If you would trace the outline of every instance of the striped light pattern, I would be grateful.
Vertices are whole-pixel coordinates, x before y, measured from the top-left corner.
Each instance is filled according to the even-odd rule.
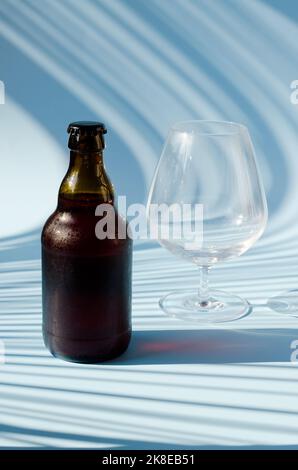
[[[6,346],[6,363],[0,365],[0,448],[97,448],[134,449],[139,448],[298,447],[297,364],[290,362],[292,341],[298,339],[298,319],[272,313],[265,305],[266,299],[282,290],[298,287],[298,228],[297,211],[298,189],[298,110],[290,101],[290,82],[297,78],[298,30],[291,0],[280,2],[277,10],[276,1],[204,0],[61,0],[3,0],[0,4],[1,79],[6,83],[6,105],[0,105],[0,162],[0,339]],[[219,328],[199,326],[168,318],[158,308],[157,301],[161,295],[184,286],[197,287],[198,275],[195,267],[175,258],[157,245],[136,244],[134,256],[133,294],[133,318],[134,334],[131,347],[123,357],[103,365],[89,366],[66,363],[52,358],[43,346],[41,335],[41,299],[39,245],[40,227],[55,202],[58,183],[67,164],[64,129],[68,121],[82,117],[104,120],[109,130],[107,165],[119,194],[127,194],[130,202],[144,202],[167,129],[175,121],[185,119],[222,119],[243,122],[250,130],[265,183],[269,206],[269,225],[261,241],[240,259],[215,267],[211,274],[211,283],[216,287],[248,298],[255,308],[250,316]]]

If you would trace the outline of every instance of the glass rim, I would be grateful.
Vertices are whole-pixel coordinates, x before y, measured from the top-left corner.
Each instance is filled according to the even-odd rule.
[[[208,137],[225,136],[230,136],[239,134],[244,131],[248,132],[247,127],[243,124],[232,121],[220,120],[185,120],[174,123],[170,128],[170,132],[174,132],[194,134],[200,135]],[[215,128],[221,128],[223,129],[216,131]],[[204,126],[206,127],[204,131]],[[193,128],[190,127],[193,126]],[[197,126],[197,128],[194,127]]]

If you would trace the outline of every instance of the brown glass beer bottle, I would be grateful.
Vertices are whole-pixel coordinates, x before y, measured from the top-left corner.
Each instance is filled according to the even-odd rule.
[[[47,221],[42,232],[42,276],[43,332],[45,344],[54,356],[70,361],[86,363],[96,363],[116,357],[123,353],[129,344],[131,333],[131,279],[132,241],[127,235],[125,220],[118,215],[114,202],[114,191],[104,167],[103,156],[105,127],[102,123],[83,121],[71,123],[68,128],[69,137],[70,159],[69,167],[60,187],[57,208]],[[115,211],[115,223],[114,236],[108,235],[108,238],[97,237],[95,229],[99,217],[95,215],[96,207],[105,203]]]

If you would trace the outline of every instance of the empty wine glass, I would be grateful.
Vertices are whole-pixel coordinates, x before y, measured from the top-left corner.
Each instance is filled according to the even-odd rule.
[[[157,241],[171,252],[199,266],[201,272],[198,290],[181,290],[169,293],[160,300],[160,306],[169,315],[192,321],[216,323],[238,319],[249,313],[251,305],[245,300],[232,294],[208,288],[208,271],[216,263],[238,257],[250,248],[263,233],[267,220],[267,206],[264,190],[256,164],[253,146],[247,128],[243,125],[231,122],[209,121],[186,121],[175,124],[170,130],[157,167],[150,190],[147,207],[147,214],[150,227],[155,227]]]
[[[298,289],[291,289],[293,290],[288,290],[281,293],[275,296],[270,298],[267,302],[267,306],[271,309],[279,313],[287,314],[291,316],[298,317]]]

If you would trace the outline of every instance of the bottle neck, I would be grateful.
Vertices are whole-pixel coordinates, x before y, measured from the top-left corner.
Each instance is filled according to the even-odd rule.
[[[106,173],[103,161],[103,154],[102,150],[94,152],[82,152],[70,150],[70,162],[69,167],[60,187],[58,201],[58,206],[62,206],[65,201],[69,204],[70,202],[86,203],[113,203],[114,197],[114,192],[113,187]]]

